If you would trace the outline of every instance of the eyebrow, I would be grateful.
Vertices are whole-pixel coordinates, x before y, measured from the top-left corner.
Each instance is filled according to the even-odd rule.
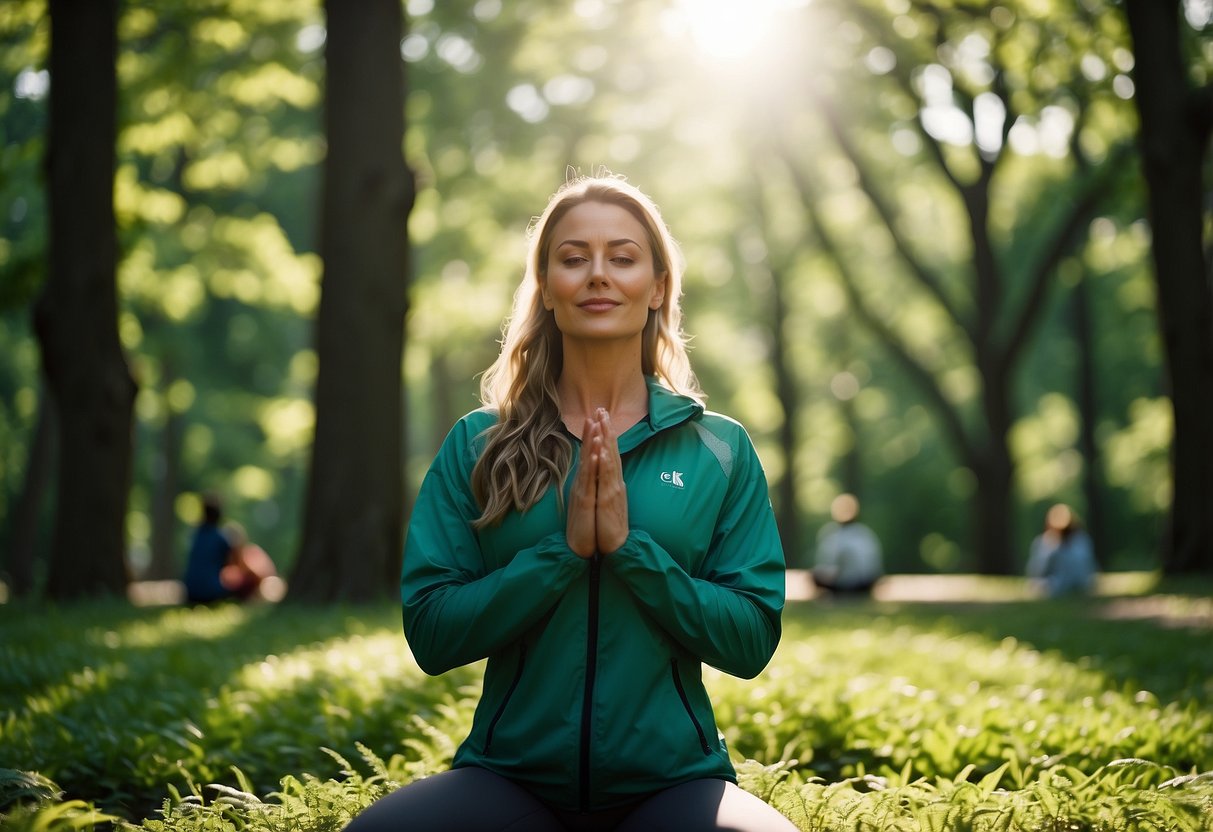
[[[583,240],[567,239],[560,242],[556,248],[566,245],[572,245],[578,247],[585,248],[589,248],[589,243]],[[631,244],[636,246],[642,248],[640,244],[629,238],[622,238],[620,239],[608,241],[607,246],[614,247],[627,244]]]

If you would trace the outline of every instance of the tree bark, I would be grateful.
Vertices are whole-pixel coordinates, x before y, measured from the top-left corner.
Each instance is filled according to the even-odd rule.
[[[116,243],[113,191],[116,124],[116,0],[50,0],[51,37],[49,67],[53,86],[50,97],[46,166],[49,215],[48,277],[34,308],[34,326],[41,348],[44,371],[58,418],[58,463],[56,512],[45,593],[55,600],[124,592],[127,579],[125,560],[125,523],[132,462],[132,411],[136,388],[125,359],[117,332]]]
[[[1097,388],[1097,369],[1087,284],[1088,276],[1084,275],[1071,290],[1071,316],[1074,336],[1077,343],[1079,360],[1076,383],[1076,398],[1080,415],[1080,428],[1079,445],[1083,461],[1082,484],[1085,502],[1085,524],[1091,539],[1096,558],[1103,568],[1107,568],[1108,540],[1105,530],[1100,471],[1102,461],[1096,434],[1099,415]]]
[[[1156,273],[1158,304],[1174,417],[1174,436],[1171,448],[1173,492],[1168,538],[1164,543],[1163,564],[1168,573],[1213,572],[1213,295],[1203,249],[1202,171],[1213,118],[1212,96],[1193,91],[1183,62],[1180,39],[1180,4],[1174,0],[1127,0],[1126,11],[1135,51],[1136,103],[1140,119],[1139,143],[1148,195],[1148,216],[1152,230],[1152,256]]]
[[[799,525],[799,515],[796,479],[796,450],[798,443],[796,420],[799,409],[797,398],[798,389],[788,357],[787,345],[789,338],[787,328],[788,308],[785,296],[786,277],[781,268],[772,268],[770,273],[772,288],[771,320],[773,325],[771,355],[776,394],[783,411],[783,420],[778,431],[779,441],[785,464],[783,474],[776,486],[776,518],[787,565],[797,563],[805,557]]]
[[[977,549],[981,571],[986,574],[1009,575],[1019,572],[1012,545],[1011,507],[1014,464],[1007,441],[1013,417],[1008,397],[1010,393],[1010,379],[997,358],[986,351],[977,353],[978,365],[982,381],[982,409],[984,416],[985,438],[978,441],[975,455],[977,487],[974,493]]]
[[[976,323],[973,345],[975,362],[980,376],[984,437],[977,438],[975,450],[977,486],[975,490],[976,550],[982,571],[988,574],[1009,575],[1017,572],[1015,555],[1012,550],[1011,514],[1014,465],[1008,443],[1008,435],[1014,417],[1010,398],[1011,368],[1006,355],[1020,347],[1019,342],[1003,348],[994,337],[1003,305],[1004,280],[991,238],[989,216],[989,191],[995,163],[983,161],[982,174],[974,184],[960,189],[969,219],[972,245]]]
[[[404,430],[402,360],[407,293],[407,222],[415,186],[403,159],[404,111],[404,64],[398,49],[404,24],[398,0],[376,0],[355,4],[331,0],[326,3],[328,30],[326,45],[327,76],[325,127],[328,140],[320,236],[325,268],[316,328],[318,371],[315,394],[316,428],[309,478],[303,543],[291,580],[291,596],[301,600],[370,600],[382,597],[398,584],[399,574],[390,574],[402,544],[404,503],[403,470]]]
[[[7,548],[7,570],[10,592],[16,597],[28,596],[34,592],[37,578],[35,574],[40,552],[39,537],[44,500],[51,481],[55,457],[56,426],[53,405],[44,382],[40,392],[36,425],[28,453],[21,492],[14,507],[11,539]]]

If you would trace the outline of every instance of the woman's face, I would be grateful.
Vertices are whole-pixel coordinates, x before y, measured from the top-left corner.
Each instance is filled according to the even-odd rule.
[[[547,275],[542,288],[544,306],[554,313],[556,325],[566,339],[613,340],[639,338],[647,321],[649,311],[659,309],[664,299],[666,274],[655,274],[653,252],[645,226],[622,206],[599,202],[584,202],[570,209],[553,227],[547,259]]]

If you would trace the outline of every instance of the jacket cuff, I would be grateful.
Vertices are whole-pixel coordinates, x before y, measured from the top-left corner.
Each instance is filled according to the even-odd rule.
[[[565,532],[559,531],[548,535],[540,539],[533,548],[536,558],[542,562],[554,564],[560,570],[559,575],[566,575],[570,578],[575,577],[589,561],[579,556],[568,546]]]

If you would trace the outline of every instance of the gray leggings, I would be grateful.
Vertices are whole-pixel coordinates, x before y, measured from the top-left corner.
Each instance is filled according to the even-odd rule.
[[[483,769],[470,767],[451,770],[410,783],[374,803],[347,826],[345,832],[604,832],[609,829],[624,832],[795,832],[795,827],[774,808],[730,782],[712,779],[696,780],[666,789],[630,806],[587,814],[562,810],[545,804],[514,782]]]

